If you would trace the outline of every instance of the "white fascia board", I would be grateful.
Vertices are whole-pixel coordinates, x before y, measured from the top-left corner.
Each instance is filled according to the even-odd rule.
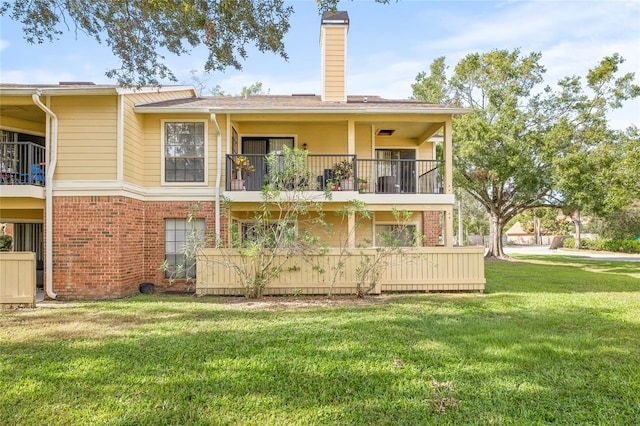
[[[195,89],[191,86],[150,87],[144,87],[139,89],[114,86],[105,87],[101,86],[94,87],[88,86],[71,86],[49,87],[38,87],[34,86],[32,87],[10,88],[11,87],[0,88],[0,96],[18,96],[27,95],[29,96],[38,91],[44,96],[77,95],[103,95],[126,94],[157,93],[179,91],[188,90],[192,90],[195,97]]]
[[[49,87],[33,87],[29,88],[4,88],[0,89],[0,96],[30,96],[38,91],[43,96],[77,95],[114,95],[118,93],[114,88],[106,88],[102,87],[98,88],[91,88],[73,89],[66,87],[57,88]]]
[[[209,186],[205,187],[143,187],[124,182],[112,181],[55,181],[53,187],[53,196],[123,196],[144,201],[214,201],[214,188]]]
[[[3,197],[20,198],[28,198],[45,199],[45,188],[40,186],[30,185],[0,185],[0,201]]]
[[[366,108],[350,109],[338,108],[336,109],[322,108],[316,109],[211,109],[211,112],[222,114],[232,114],[236,115],[243,114],[431,114],[435,115],[450,114],[464,114],[471,111],[467,109],[458,108],[454,109],[422,110],[406,109]]]
[[[134,106],[134,112],[139,113],[150,113],[157,114],[161,113],[178,114],[211,114],[212,112],[211,108],[204,108],[200,107],[190,108],[164,107],[156,107]]]
[[[190,90],[195,94],[195,90],[193,86],[187,85],[183,85],[181,86],[169,86],[147,87],[142,87],[138,89],[134,88],[118,87],[116,89],[119,94],[129,94],[152,93],[159,93],[172,92],[177,91]]]
[[[416,109],[359,108],[355,109],[336,108],[336,109],[327,108],[307,109],[239,109],[217,108],[190,108],[168,107],[142,107],[134,107],[135,112],[140,113],[175,113],[179,114],[196,113],[232,114],[236,115],[247,114],[410,114],[431,115],[454,114],[465,114],[471,111],[471,109],[465,108],[449,108],[422,110]]]

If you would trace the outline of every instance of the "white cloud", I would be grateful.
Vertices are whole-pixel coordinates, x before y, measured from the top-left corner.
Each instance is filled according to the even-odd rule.
[[[11,43],[8,40],[0,39],[0,52],[9,47]]]

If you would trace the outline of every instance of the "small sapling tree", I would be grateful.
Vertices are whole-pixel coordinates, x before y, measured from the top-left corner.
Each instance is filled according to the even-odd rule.
[[[375,255],[371,256],[361,251],[361,259],[359,264],[355,271],[357,280],[356,285],[356,296],[363,297],[370,293],[378,284],[385,270],[393,265],[393,257],[404,253],[407,247],[421,245],[423,236],[414,229],[410,222],[413,213],[406,210],[399,210],[394,207],[392,213],[396,223],[390,230],[376,234],[376,242]]]
[[[317,191],[315,175],[307,168],[307,151],[284,147],[284,151],[272,152],[266,156],[267,171],[266,182],[262,189],[262,199],[258,208],[248,222],[232,224],[230,248],[220,248],[219,254],[214,261],[221,262],[235,272],[248,298],[260,298],[265,287],[282,273],[287,271],[283,268],[289,260],[296,257],[307,263],[323,250],[319,237],[313,234],[310,229],[326,226],[322,209],[322,201],[331,198],[330,188],[323,192]],[[227,199],[224,206],[230,212],[231,204]]]

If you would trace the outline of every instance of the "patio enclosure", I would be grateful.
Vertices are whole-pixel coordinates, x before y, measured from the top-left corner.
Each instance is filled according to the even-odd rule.
[[[372,293],[403,291],[430,292],[461,291],[483,291],[485,286],[484,270],[483,247],[421,247],[406,249],[404,253],[391,255],[379,283]],[[373,257],[378,255],[375,248],[368,249],[352,249],[351,255],[341,257],[339,249],[330,249],[328,253],[307,258],[294,257],[287,260],[279,277],[263,290],[263,295],[306,294],[324,295],[328,294],[332,278],[332,271],[340,260],[345,261],[344,274],[339,274],[332,290],[332,294],[354,294],[356,287],[356,269],[365,256]],[[244,295],[239,278],[229,264],[234,263],[239,264],[243,261],[236,249],[205,249],[199,253],[197,260],[196,291],[197,295]],[[313,267],[318,264],[321,268]]]

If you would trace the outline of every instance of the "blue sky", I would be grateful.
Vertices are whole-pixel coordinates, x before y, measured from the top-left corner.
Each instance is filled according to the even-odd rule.
[[[387,5],[364,1],[342,1],[339,9],[348,11],[350,18],[348,41],[347,87],[348,94],[377,95],[389,98],[406,98],[411,96],[411,85],[420,71],[427,71],[432,61],[439,56],[445,56],[451,68],[468,53],[519,48],[524,54],[534,51],[542,52],[542,63],[546,66],[545,83],[553,85],[564,75],[583,75],[604,56],[618,51],[626,60],[621,71],[637,73],[636,82],[640,85],[640,1],[419,1],[401,0]],[[117,66],[117,62],[107,47],[72,31],[53,43],[30,45],[23,40],[20,26],[2,16],[0,34],[0,81],[7,83],[56,83],[60,81],[92,81],[96,83],[115,83],[103,76],[107,68]],[[241,72],[231,69],[206,76],[209,88],[219,84],[228,93],[239,93],[243,87],[259,81],[271,94],[320,93],[319,17],[315,1],[311,0],[290,1],[295,10],[285,42],[289,61],[251,49]],[[167,62],[181,82],[189,82],[190,70],[201,70],[206,58],[204,50],[196,49],[188,56],[167,58]],[[623,110],[611,116],[611,125],[616,128],[624,128],[631,124],[640,125],[640,99],[625,103]]]

